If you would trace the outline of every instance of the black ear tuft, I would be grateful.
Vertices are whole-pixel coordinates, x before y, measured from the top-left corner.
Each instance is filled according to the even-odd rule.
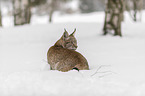
[[[74,35],[76,31],[76,27],[74,30],[74,31],[70,36]]]
[[[67,32],[65,28],[64,27],[64,31]]]
[[[69,36],[68,31],[67,33],[66,29],[64,29],[65,31],[63,34],[63,38],[68,38]]]

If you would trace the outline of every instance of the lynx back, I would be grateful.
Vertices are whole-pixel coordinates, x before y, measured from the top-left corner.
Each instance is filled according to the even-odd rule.
[[[65,31],[62,36],[53,46],[49,48],[47,55],[47,58],[48,62],[50,65],[51,70],[57,70],[65,72],[73,69],[84,70],[89,70],[89,68],[88,63],[84,56],[79,53],[80,52],[75,51],[77,48],[77,41],[75,37],[74,36],[74,35],[76,31],[76,28],[73,33],[69,35],[67,31],[65,29]]]

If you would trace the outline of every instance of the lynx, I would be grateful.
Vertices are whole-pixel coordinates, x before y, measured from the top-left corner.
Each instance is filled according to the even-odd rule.
[[[74,36],[74,35],[76,31],[76,28],[73,33],[69,35],[67,31],[65,29],[65,31],[62,36],[53,46],[49,48],[47,55],[47,59],[49,64],[50,64],[50,69],[53,70],[58,70],[64,72],[66,72],[70,70],[77,69],[78,71],[81,70],[89,70],[88,62],[87,61],[84,56],[79,53],[80,52],[74,51],[76,50],[78,46],[77,45],[77,41],[75,37]]]

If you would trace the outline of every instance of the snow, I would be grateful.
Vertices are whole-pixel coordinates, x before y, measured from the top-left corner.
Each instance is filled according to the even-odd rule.
[[[115,37],[111,35],[103,36],[102,33],[103,22],[104,14],[99,12],[100,13],[80,14],[60,16],[54,16],[58,21],[51,24],[46,24],[46,22],[38,22],[34,19],[39,17],[34,17],[31,25],[27,25],[15,27],[11,26],[2,28],[0,28],[0,96],[69,96],[108,96],[145,96],[145,77],[144,73],[145,63],[145,26],[144,28],[145,22],[143,17],[142,22],[133,23],[126,13],[125,18],[125,22],[123,22],[122,27],[123,37]],[[89,62],[90,70],[86,70],[78,71],[74,70],[67,72],[62,72],[55,70],[49,70],[49,66],[46,61],[47,55],[46,55],[49,48],[51,46],[61,37],[64,28],[66,28],[70,34],[75,28],[77,29],[76,36],[79,46],[77,50],[85,56]],[[69,18],[74,18],[73,20]]]

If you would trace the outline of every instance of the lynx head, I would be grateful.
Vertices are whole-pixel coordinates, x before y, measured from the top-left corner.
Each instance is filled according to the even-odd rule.
[[[67,31],[66,32],[66,28],[65,31],[62,36],[55,44],[55,46],[66,48],[72,50],[76,50],[77,48],[77,41],[75,37],[74,36],[74,35],[76,31],[76,28],[73,33],[69,35]]]

